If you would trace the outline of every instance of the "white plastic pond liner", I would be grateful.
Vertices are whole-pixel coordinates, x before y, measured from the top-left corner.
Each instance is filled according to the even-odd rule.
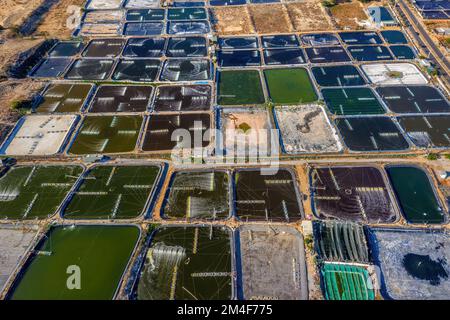
[[[309,104],[298,106],[287,106],[277,107],[275,111],[278,124],[282,138],[285,152],[289,154],[306,153],[319,153],[338,152],[342,150],[342,145],[334,128],[331,124],[324,111],[320,105]]]
[[[118,9],[121,7],[123,0],[90,0],[87,6],[87,9]]]
[[[378,85],[399,85],[403,84],[407,85],[416,84],[427,84],[428,82],[427,78],[425,77],[415,65],[408,63],[399,63],[383,64],[370,64],[362,65],[363,70],[371,82]],[[396,74],[395,77],[391,75]]]
[[[22,125],[14,135],[12,140],[6,149],[5,154],[8,155],[52,155],[58,153],[67,136],[75,122],[77,118],[75,115],[49,116],[32,115],[27,117]]]
[[[376,239],[376,244],[378,247],[381,270],[386,286],[386,290],[391,298],[404,300],[447,299],[450,295],[450,267],[449,263],[450,255],[450,238],[448,234],[444,232],[427,232],[424,230],[415,230],[373,229]],[[440,277],[438,284],[431,284],[429,280],[414,277],[407,272],[403,264],[404,258],[406,254],[412,254],[428,256],[435,262],[442,261],[442,265],[448,277]]]
[[[36,234],[36,232],[31,229],[21,229],[8,225],[0,227],[0,293],[4,288],[5,284],[19,262],[26,252],[27,249],[30,245]]]
[[[126,8],[154,8],[159,7],[159,0],[126,0],[125,7]]]

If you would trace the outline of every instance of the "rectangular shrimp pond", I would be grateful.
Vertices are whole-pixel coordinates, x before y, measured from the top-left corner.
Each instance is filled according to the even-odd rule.
[[[52,226],[36,247],[33,254],[30,258],[7,295],[7,299],[18,300],[107,300],[115,297],[123,275],[140,236],[140,228],[130,225],[125,226],[74,225],[70,226]],[[79,274],[78,280],[73,276]],[[70,288],[81,288],[75,291]]]
[[[232,262],[233,258],[232,249],[232,231],[225,227],[201,226],[169,226],[156,229],[151,239],[150,245],[145,254],[145,259],[142,264],[139,278],[134,291],[135,298],[139,300],[226,300],[232,299],[234,295],[233,282],[233,271]]]
[[[238,283],[238,287],[242,288],[238,292],[242,299],[251,300],[304,300],[308,299],[308,289],[305,259],[305,252],[302,235],[298,231],[293,228],[282,226],[248,225],[244,225],[239,228],[238,264],[242,268],[238,271],[239,279],[242,283]]]
[[[161,166],[148,166],[132,165],[126,166],[100,165],[92,168],[84,175],[80,183],[70,196],[70,199],[62,211],[63,218],[72,219],[119,219],[134,218],[145,212],[153,195],[152,193],[158,180],[161,170]]]
[[[374,286],[367,268],[360,266],[345,264],[324,263],[321,267],[320,272],[323,292],[326,300],[375,300],[375,295]]]
[[[388,188],[385,177],[382,171],[375,167],[318,167],[310,170],[310,187],[313,193],[312,198],[313,211],[318,218],[323,219],[342,220],[375,223],[392,223],[398,218]]]
[[[381,270],[381,293],[385,299],[408,300],[447,300],[450,294],[450,266],[448,262],[450,258],[450,239],[448,231],[417,229],[404,229],[394,228],[390,229],[372,228],[370,232],[370,243],[375,262]]]
[[[228,71],[222,71],[218,73],[218,78],[217,103],[221,105],[238,105],[261,104],[265,102],[265,99],[260,76],[259,71],[255,70],[247,70],[243,71],[239,70],[232,70]]]
[[[45,218],[54,214],[61,204],[66,196],[81,174],[84,169],[78,165],[40,165],[38,166],[18,166],[2,172],[3,176],[0,176],[0,219],[32,219]]]
[[[142,116],[87,116],[84,120],[69,150],[73,154],[90,154],[113,153],[122,153],[134,151],[139,135],[143,120]]]
[[[62,113],[69,112],[73,113],[80,112],[85,105],[89,95],[92,89],[93,85],[89,84],[54,83],[48,86],[45,91],[39,99],[35,107],[33,108],[36,113]]]
[[[407,166],[393,165],[386,168],[389,178],[398,201],[401,210],[406,220],[411,223],[441,224],[447,222],[447,216],[444,208],[441,204],[437,196],[433,183],[431,179],[425,170],[418,166]]]
[[[243,221],[282,221],[287,222],[301,219],[302,213],[298,191],[296,185],[296,180],[294,175],[289,169],[280,169],[274,174],[268,175],[260,169],[240,169],[234,173],[234,191],[235,195],[234,200],[235,211],[238,218]]]
[[[210,219],[212,220],[229,218],[230,212],[229,200],[230,196],[230,177],[228,172],[224,171],[215,170],[213,171],[180,171],[173,174],[162,209],[164,218],[185,219]]]

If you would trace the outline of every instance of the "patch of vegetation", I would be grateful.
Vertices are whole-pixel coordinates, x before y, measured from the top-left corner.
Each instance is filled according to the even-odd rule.
[[[311,235],[309,235],[304,237],[304,241],[305,245],[309,251],[313,251],[314,247],[314,243],[313,236]]]
[[[403,77],[403,73],[399,71],[389,71],[387,74],[388,77],[398,79]]]
[[[246,133],[251,129],[250,125],[244,122],[238,125],[238,129],[242,130],[245,134]]]
[[[336,1],[334,0],[323,0],[322,3],[323,6],[327,8],[330,8],[336,5]]]
[[[31,110],[32,105],[32,101],[30,100],[15,100],[11,102],[11,104],[10,108],[15,111],[16,111],[21,114],[25,114],[30,110]]]
[[[450,160],[450,154],[445,154],[444,157],[449,160]]]
[[[437,160],[439,159],[439,155],[435,153],[429,153],[427,156],[427,160],[431,160],[432,161]]]

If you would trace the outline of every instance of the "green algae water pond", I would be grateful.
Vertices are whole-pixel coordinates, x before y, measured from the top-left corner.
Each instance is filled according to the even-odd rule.
[[[391,166],[386,168],[392,185],[400,206],[402,212],[406,220],[411,223],[417,223],[438,224],[442,223],[446,220],[444,214],[443,209],[440,205],[435,193],[433,187],[427,174],[423,169],[413,166]]]
[[[317,101],[318,97],[307,70],[303,68],[292,68],[288,69],[269,69],[264,71],[265,78],[267,82],[270,97],[275,104],[299,104]]]
[[[113,299],[127,265],[140,235],[140,230],[135,226],[118,226],[81,225],[64,227],[60,226],[51,228],[36,249],[34,255],[15,284],[8,298],[15,300],[105,300]],[[80,289],[68,289],[68,283],[72,283],[69,277],[74,274],[71,268],[79,268]]]
[[[63,213],[65,218],[84,219],[118,218],[120,219],[137,217],[142,213],[160,172],[160,167],[156,166],[96,166],[90,170],[88,174],[84,177],[80,186],[74,193],[72,198]]]
[[[265,102],[265,100],[260,77],[259,72],[255,70],[237,71],[234,70],[230,71],[220,71],[218,79],[218,104],[222,105],[261,104]]]
[[[231,299],[233,294],[232,286],[231,231],[225,227],[201,226],[182,226],[180,227],[162,227],[158,229],[153,237],[151,245],[146,254],[146,258],[137,287],[137,299],[142,300],[218,300]]]
[[[23,166],[13,167],[0,177],[0,218],[19,219],[25,219],[44,218],[54,214],[82,172],[84,167],[76,165],[69,166],[55,165],[43,165],[39,166]]]

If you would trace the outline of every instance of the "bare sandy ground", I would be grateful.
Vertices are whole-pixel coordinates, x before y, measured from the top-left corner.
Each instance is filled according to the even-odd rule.
[[[0,78],[6,76],[6,72],[11,64],[15,62],[21,53],[26,51],[38,45],[44,41],[41,39],[27,39],[13,38],[11,39],[5,39],[4,43],[0,45]]]
[[[216,32],[220,35],[227,35],[250,34],[255,32],[247,7],[218,7],[213,9],[213,14],[217,22],[214,26]]]
[[[257,5],[249,6],[249,10],[256,30],[259,33],[269,34],[272,33],[288,33],[293,31],[293,27],[288,14],[285,6],[280,4],[275,4],[271,5]]]
[[[46,0],[0,0],[0,25],[6,28],[10,28],[20,26],[33,11],[42,4]]]
[[[76,11],[76,7],[84,7],[85,0],[60,0],[50,11],[49,13],[44,16],[41,22],[36,31],[36,34],[39,34],[51,37],[66,38],[70,37],[74,30],[73,26],[77,24],[76,22],[77,16],[75,15]],[[75,6],[72,8],[69,6]]]
[[[330,8],[330,12],[336,23],[339,28],[344,29],[356,29],[361,28],[362,21],[368,20],[368,17],[364,10],[363,5],[359,1],[355,0],[352,2],[342,3]]]
[[[286,5],[286,7],[293,25],[296,31],[300,32],[311,31],[324,31],[332,29],[331,21],[329,16],[319,2],[315,1],[307,1],[309,2],[291,3]]]

